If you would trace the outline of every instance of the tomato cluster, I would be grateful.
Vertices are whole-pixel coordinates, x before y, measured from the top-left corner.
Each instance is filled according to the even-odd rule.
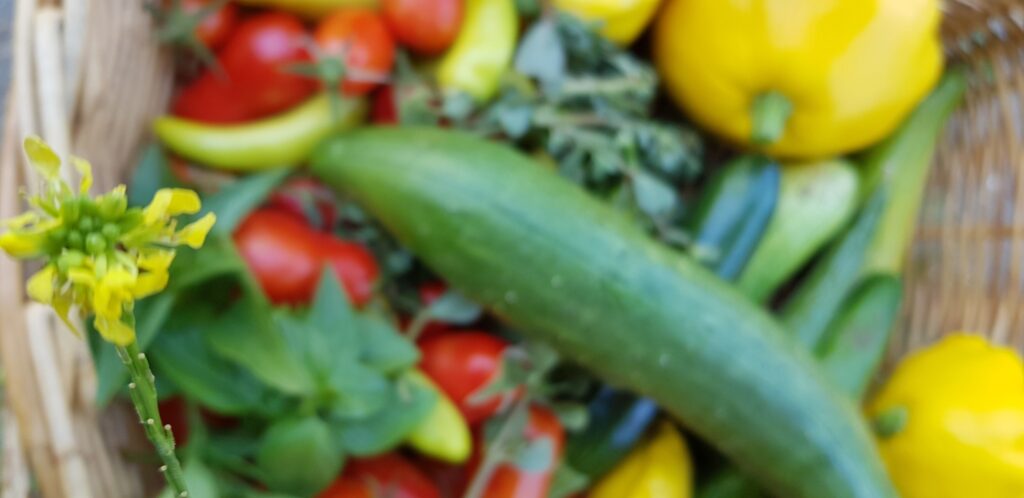
[[[213,8],[195,27],[195,38],[216,54],[216,64],[206,69],[180,90],[171,108],[175,115],[207,123],[226,124],[250,121],[285,111],[310,97],[336,76],[341,77],[337,90],[348,96],[364,95],[389,79],[399,44],[416,53],[430,55],[442,53],[454,41],[462,21],[463,0],[390,0],[383,2],[381,11],[359,8],[343,8],[324,17],[311,27],[295,14],[276,11],[253,13],[242,12],[230,2],[214,7],[213,0],[185,0],[180,8],[189,14]]]

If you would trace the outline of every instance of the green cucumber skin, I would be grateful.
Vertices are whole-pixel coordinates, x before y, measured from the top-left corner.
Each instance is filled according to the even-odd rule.
[[[877,498],[895,496],[865,426],[851,403],[829,385],[808,354],[785,337],[778,324],[726,284],[696,264],[649,239],[624,216],[511,149],[469,135],[437,129],[363,129],[327,142],[313,155],[312,170],[321,179],[356,200],[427,264],[454,286],[530,336],[548,342],[568,358],[592,370],[610,382],[651,397],[782,497]]]

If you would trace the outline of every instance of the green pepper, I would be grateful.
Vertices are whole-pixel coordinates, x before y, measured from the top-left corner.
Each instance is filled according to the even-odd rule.
[[[295,166],[304,161],[317,144],[332,133],[353,127],[362,122],[366,107],[361,99],[339,99],[334,107],[327,95],[319,95],[285,113],[255,122],[233,125],[213,125],[171,116],[158,117],[154,125],[155,134],[173,153],[208,166],[231,171],[255,171],[284,166]]]
[[[490,99],[498,88],[502,76],[510,65],[515,49],[518,31],[518,17],[514,0],[467,0],[462,27],[453,45],[441,61],[437,73],[438,82],[445,91],[464,91],[479,101]]]

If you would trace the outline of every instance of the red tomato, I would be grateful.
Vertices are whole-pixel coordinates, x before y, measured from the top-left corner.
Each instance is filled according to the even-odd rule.
[[[527,472],[517,468],[511,464],[504,464],[497,469],[491,478],[483,495],[487,498],[532,498],[548,496],[549,489],[564,448],[565,433],[561,423],[552,412],[542,407],[532,406],[529,413],[529,417],[524,434],[526,440],[532,442],[545,437],[550,439],[554,447],[555,456],[550,467],[540,472]],[[483,448],[482,431],[478,431],[475,448]],[[481,455],[476,454],[471,467],[475,468],[478,464]]]
[[[219,2],[222,4],[204,17],[195,29],[195,35],[201,42],[211,49],[215,49],[224,43],[237,23],[238,12],[236,6],[230,2]],[[182,0],[180,5],[185,14],[194,14],[218,0]]]
[[[297,305],[308,304],[314,295],[324,266],[329,265],[342,283],[353,303],[358,306],[367,303],[372,296],[375,282],[379,271],[372,254],[361,245],[338,239],[316,231],[290,213],[270,208],[255,210],[239,227],[234,234],[235,242],[242,256],[272,303]]]
[[[343,476],[327,489],[319,494],[317,498],[372,498],[376,496],[385,496],[391,498],[440,498],[440,493],[431,480],[412,464],[398,454],[388,454],[372,458],[350,461],[346,466]]]
[[[349,95],[364,95],[378,84],[372,81],[360,81],[370,79],[386,79],[390,74],[395,56],[395,44],[383,20],[375,11],[367,9],[344,9],[335,12],[322,20],[317,27],[314,36],[317,45],[327,56],[342,57],[347,73],[341,87],[342,91]]]
[[[220,55],[220,63],[231,84],[235,98],[244,103],[254,119],[283,111],[301,102],[315,92],[318,86],[316,80],[293,72],[293,66],[312,62],[306,30],[297,17],[281,12],[268,12],[250,18],[241,23],[226,43]]]
[[[325,262],[330,265],[342,283],[349,297],[356,306],[363,306],[372,299],[375,288],[375,283],[379,275],[379,270],[373,255],[363,245],[337,239],[327,236],[323,236],[320,245],[321,254]]]
[[[394,90],[392,85],[385,85],[380,88],[374,93],[371,114],[371,121],[376,124],[387,125],[398,124],[399,120],[398,112],[395,100]]]
[[[171,426],[175,441],[178,446],[185,446],[188,441],[190,433],[185,401],[180,397],[175,396],[159,402],[158,409],[163,424]]]
[[[384,16],[396,39],[415,52],[426,55],[436,55],[445,51],[455,40],[462,24],[464,1],[460,0],[383,0],[382,7]]]
[[[235,232],[234,239],[238,249],[270,300],[276,304],[304,304],[309,302],[313,296],[321,271],[322,266],[316,234],[303,223],[287,213],[270,209],[259,209],[248,216]]]
[[[180,90],[172,106],[172,113],[177,116],[206,123],[217,124],[227,124],[244,122],[252,118],[252,113],[247,105],[237,97],[231,83],[223,76],[219,76],[206,72],[189,85]]]
[[[297,178],[290,181],[270,196],[268,204],[273,207],[290,213],[305,221],[316,228],[327,231],[333,228],[338,218],[337,212],[332,191],[324,185],[311,178]],[[313,209],[318,219],[312,221]]]
[[[481,332],[458,332],[427,339],[420,344],[422,356],[420,367],[423,372],[436,382],[440,389],[450,397],[470,425],[475,425],[491,417],[507,402],[519,394],[515,392],[481,402],[471,398],[499,374],[502,367],[503,355],[508,346],[505,342],[489,334]]]

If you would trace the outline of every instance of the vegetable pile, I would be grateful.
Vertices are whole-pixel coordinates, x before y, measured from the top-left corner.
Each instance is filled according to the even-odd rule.
[[[973,337],[956,336],[912,358],[879,390],[876,377],[900,313],[903,267],[934,149],[969,83],[961,68],[943,69],[937,0],[742,1],[738,0],[168,0],[155,9],[160,39],[177,48],[179,87],[128,187],[128,204],[138,206],[163,187],[199,190],[203,209],[192,217],[217,216],[204,247],[175,257],[167,289],[136,303],[136,339],[155,370],[163,420],[173,426],[190,496],[202,498],[681,498],[801,497],[862,498],[1020,497],[1024,492],[1024,368],[1013,354]],[[90,333],[103,403],[118,397],[128,375],[114,347]]]

